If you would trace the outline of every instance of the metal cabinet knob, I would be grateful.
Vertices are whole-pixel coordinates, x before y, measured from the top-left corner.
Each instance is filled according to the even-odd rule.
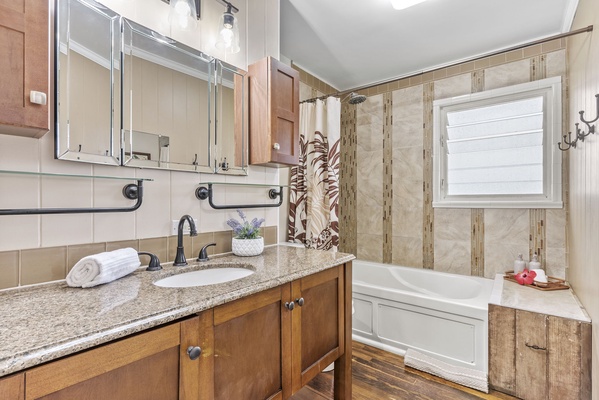
[[[286,308],[291,311],[295,308],[295,304],[292,300],[292,302],[286,302],[285,305]]]
[[[190,359],[192,360],[196,360],[197,359],[200,357],[202,351],[200,347],[196,346],[189,346],[187,350],[187,354],[188,354]]]
[[[304,305],[304,301],[305,302],[303,297],[300,298],[295,300],[295,301],[300,307]]]
[[[276,150],[280,150],[280,144],[278,143],[274,143],[273,145],[273,149]]]

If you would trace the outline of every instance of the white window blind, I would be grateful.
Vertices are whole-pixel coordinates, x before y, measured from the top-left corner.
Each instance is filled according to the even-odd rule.
[[[562,208],[561,165],[561,152],[556,148],[561,134],[562,94],[560,76],[537,81],[450,98],[433,101],[433,207],[494,208]]]
[[[543,194],[543,96],[530,98],[472,109],[447,113],[447,195],[471,195],[475,194],[494,195],[517,194]]]

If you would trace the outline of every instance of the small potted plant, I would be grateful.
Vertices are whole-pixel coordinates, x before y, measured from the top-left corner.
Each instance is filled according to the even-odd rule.
[[[260,219],[254,218],[250,223],[247,219],[245,214],[240,210],[236,210],[241,219],[241,222],[233,218],[227,220],[227,224],[232,228],[234,235],[232,239],[232,250],[235,255],[240,256],[253,256],[261,254],[264,248],[264,242],[263,237],[260,236],[260,227],[264,221],[263,217]]]

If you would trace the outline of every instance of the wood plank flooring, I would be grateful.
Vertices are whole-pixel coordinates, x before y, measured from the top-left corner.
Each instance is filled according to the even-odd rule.
[[[369,346],[353,341],[352,369],[353,381],[353,399],[362,400],[434,400],[481,399],[496,399],[507,400],[516,398],[496,391],[486,394],[408,367],[404,367],[403,357]],[[319,374],[305,387],[293,396],[291,400],[322,400],[333,399],[333,372]]]

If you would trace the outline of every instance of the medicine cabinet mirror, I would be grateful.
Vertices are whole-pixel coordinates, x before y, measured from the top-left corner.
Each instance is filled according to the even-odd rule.
[[[56,9],[57,16],[56,65],[56,134],[55,143],[56,157],[62,159],[116,165],[120,165],[119,121],[118,106],[117,102],[120,97],[118,78],[120,16],[96,2],[73,0],[60,0]]]
[[[247,175],[247,91],[244,71],[232,66],[120,16],[94,0],[58,0],[56,25],[57,29],[56,74],[56,158],[75,161],[194,172]]]

